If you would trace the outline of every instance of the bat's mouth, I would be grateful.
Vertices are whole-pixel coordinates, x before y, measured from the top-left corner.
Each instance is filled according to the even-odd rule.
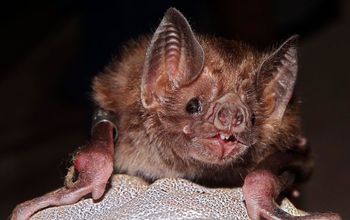
[[[242,144],[245,145],[245,143],[240,140],[236,135],[230,134],[219,133],[217,134],[211,138],[216,139],[221,143],[219,144],[233,144],[231,143],[236,144],[234,143],[238,144]]]
[[[247,143],[244,137],[245,137],[243,133],[238,133],[226,131],[222,131],[216,128],[208,123],[198,123],[192,126],[188,125],[183,128],[184,134],[194,141],[192,144],[191,150],[189,151],[193,158],[197,158],[200,154],[206,162],[218,164],[219,163],[225,163],[242,155],[249,148],[250,144]]]
[[[228,135],[220,133],[216,135],[212,138],[216,138],[219,139],[225,143],[232,142],[233,142],[237,141],[236,137],[233,135]]]
[[[236,155],[240,153],[245,149],[247,145],[237,138],[237,136],[233,134],[218,133],[218,134],[206,139],[205,144],[206,147],[216,156],[221,159],[224,159],[234,155]]]

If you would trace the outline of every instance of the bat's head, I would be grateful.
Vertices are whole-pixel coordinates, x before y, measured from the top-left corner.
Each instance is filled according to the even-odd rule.
[[[155,137],[160,139],[166,148],[171,146],[173,152],[183,159],[190,159],[209,164],[225,164],[240,157],[257,143],[264,144],[270,144],[277,136],[281,136],[285,122],[284,118],[288,111],[288,104],[292,95],[297,72],[296,37],[291,37],[277,49],[268,53],[259,53],[241,43],[196,36],[184,16],[175,9],[169,9],[154,34],[146,54],[143,70],[141,90],[141,99],[143,107],[149,114],[154,116],[149,124],[150,129],[155,125],[159,126]]]

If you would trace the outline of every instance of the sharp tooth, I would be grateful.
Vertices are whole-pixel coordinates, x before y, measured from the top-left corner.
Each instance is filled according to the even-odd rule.
[[[220,134],[220,138],[225,141],[226,141],[231,137],[224,134]]]
[[[220,138],[223,140],[226,140],[226,136],[224,134],[220,134]]]

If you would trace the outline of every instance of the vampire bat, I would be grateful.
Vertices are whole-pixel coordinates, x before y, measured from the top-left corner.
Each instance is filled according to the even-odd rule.
[[[93,97],[100,110],[96,113],[91,140],[86,146],[77,152],[74,158],[74,170],[79,174],[74,182],[69,174],[68,185],[45,195],[23,203],[17,206],[12,215],[12,219],[26,219],[42,208],[74,203],[90,193],[95,201],[103,195],[109,178],[113,172],[139,176],[149,181],[167,177],[184,178],[207,186],[220,187],[242,186],[248,214],[251,219],[340,219],[339,215],[330,213],[314,214],[304,217],[294,217],[279,209],[275,202],[280,193],[308,177],[312,167],[309,148],[301,132],[298,101],[293,91],[297,75],[298,64],[297,55],[297,36],[292,36],[273,50],[261,52],[241,42],[195,34],[184,16],[174,8],[169,8],[152,37],[143,37],[126,45],[121,55],[117,58],[99,75],[93,81]],[[114,142],[117,132],[119,138]]]

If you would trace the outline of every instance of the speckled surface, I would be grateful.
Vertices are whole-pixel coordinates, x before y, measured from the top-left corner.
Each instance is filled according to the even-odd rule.
[[[195,184],[183,179],[161,179],[150,185],[139,178],[123,175],[116,175],[112,177],[112,186],[103,199],[99,202],[94,203],[91,199],[86,199],[72,205],[48,208],[34,215],[30,220],[56,219],[64,220],[72,219],[76,220],[85,219],[94,219],[98,220],[107,219],[243,219],[249,219],[243,201],[243,197],[241,188],[228,189],[228,188],[211,189]],[[295,208],[286,198],[281,204],[281,208],[294,215],[305,215],[306,213]]]

